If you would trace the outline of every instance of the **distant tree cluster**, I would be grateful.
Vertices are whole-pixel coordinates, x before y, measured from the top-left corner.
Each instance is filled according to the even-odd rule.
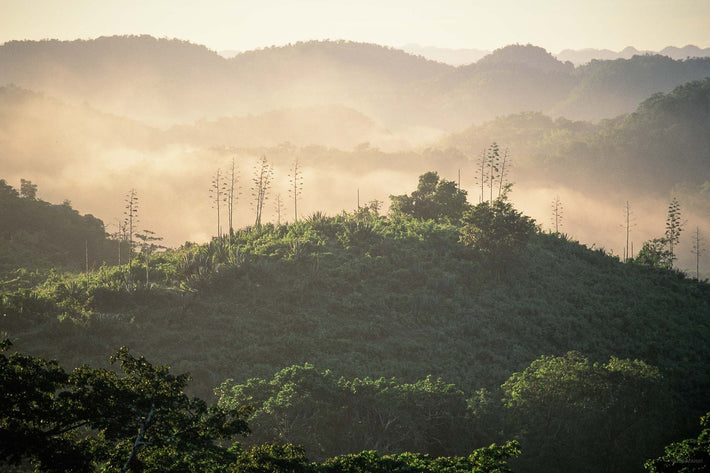
[[[399,213],[422,219],[439,219],[446,218],[457,221],[470,206],[466,199],[466,191],[459,189],[455,182],[439,178],[438,172],[430,171],[420,176],[417,188],[411,195],[390,195],[391,203],[390,209],[394,214]]]

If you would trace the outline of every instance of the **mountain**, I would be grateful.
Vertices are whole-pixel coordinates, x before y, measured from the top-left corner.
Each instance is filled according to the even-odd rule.
[[[668,94],[655,94],[641,103],[635,112],[596,124],[564,119],[554,119],[538,113],[528,113],[506,116],[451,136],[442,142],[443,147],[451,146],[473,153],[492,141],[506,143],[517,158],[517,164],[528,177],[538,176],[548,181],[573,182],[575,186],[589,186],[597,189],[602,186],[642,189],[647,192],[654,190],[666,193],[679,183],[703,184],[710,175],[710,137],[707,132],[710,126],[710,77],[702,81],[693,81],[678,87]]]
[[[124,36],[82,41],[13,41],[0,46],[0,85],[12,83],[75,104],[85,102],[99,110],[136,119],[163,128],[186,122],[262,113],[285,108],[303,108],[335,105],[351,108],[371,118],[379,126],[405,134],[428,128],[452,131],[508,113],[534,110],[581,120],[609,118],[632,110],[639,102],[655,92],[667,92],[685,81],[702,79],[710,74],[710,59],[674,60],[658,56],[635,56],[629,60],[595,61],[576,69],[569,63],[560,61],[541,48],[530,45],[513,45],[501,48],[473,63],[457,68],[398,50],[375,45],[342,41],[313,41],[244,52],[227,59],[204,47],[179,40],[156,39],[148,36]]]
[[[386,102],[378,106],[378,110],[390,103],[398,87],[410,81],[426,80],[453,68],[395,50],[373,45],[344,42],[309,42],[242,53],[228,60],[202,46],[178,40],[157,39],[147,36],[123,36],[84,41],[12,41],[0,47],[0,84],[14,84],[74,102],[86,101],[105,111],[141,119],[162,126],[170,122],[263,112],[278,108],[338,104],[349,106],[363,102],[363,107],[355,107],[367,113],[376,100]]]
[[[618,52],[607,49],[588,49],[576,50],[566,49],[556,54],[557,58],[564,62],[569,61],[576,65],[583,65],[595,60],[604,60],[629,59],[636,55],[654,55],[656,54],[669,57],[676,60],[682,60],[690,58],[710,57],[710,48],[703,49],[693,45],[688,45],[681,48],[670,46],[659,51],[643,50],[639,50],[633,47],[629,46]]]

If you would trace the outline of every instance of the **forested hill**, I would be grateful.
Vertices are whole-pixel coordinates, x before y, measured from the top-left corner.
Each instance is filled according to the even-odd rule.
[[[571,456],[589,443],[582,434],[613,427],[624,412],[625,441],[610,433],[609,448],[644,447],[617,457],[638,465],[669,440],[681,437],[707,407],[710,373],[710,287],[671,271],[620,261],[601,250],[589,249],[560,235],[539,233],[532,222],[503,201],[479,204],[468,211],[454,183],[424,176],[417,193],[394,198],[391,217],[378,216],[378,202],[353,213],[332,217],[316,214],[294,224],[245,229],[208,245],[190,245],[150,258],[151,284],[145,284],[145,257],[139,256],[130,272],[126,266],[106,268],[87,274],[54,274],[40,284],[18,278],[2,292],[0,329],[23,351],[57,358],[67,366],[89,362],[99,367],[118,346],[129,346],[150,359],[193,374],[195,391],[205,396],[227,377],[239,384],[258,376],[250,402],[266,402],[290,370],[268,382],[281,368],[309,363],[348,379],[390,377],[406,385],[386,392],[430,392],[427,384],[407,386],[430,375],[456,386],[438,389],[462,391],[478,419],[462,438],[468,446],[500,440],[502,436],[524,438],[535,453],[538,441],[579,442],[569,450]],[[534,383],[523,391],[535,396],[534,380],[546,373],[570,370],[590,387],[555,385],[553,397],[517,403],[515,395],[503,410],[500,398],[520,383]],[[259,435],[284,440],[335,437],[309,424],[286,439],[255,423]],[[293,402],[319,398],[295,382],[284,386]],[[537,402],[559,405],[544,425],[535,420]],[[522,464],[548,465],[550,450],[527,458]],[[227,384],[225,388],[239,399],[243,388]],[[541,355],[566,356],[539,361],[517,377]],[[608,457],[593,449],[584,451],[597,460]],[[430,452],[457,450],[453,443],[442,451],[427,443]],[[466,418],[465,409],[452,416],[462,422]],[[594,422],[583,429],[572,429],[581,422]],[[421,219],[425,208],[436,219]],[[609,386],[594,384],[608,377]],[[509,387],[498,388],[510,377]]]
[[[0,178],[0,271],[0,283],[14,270],[23,268],[30,271],[55,269],[68,270],[79,270],[89,268],[96,269],[104,263],[110,261],[115,263],[119,244],[108,240],[103,222],[92,215],[81,215],[71,207],[71,203],[67,200],[59,205],[54,205],[37,198],[37,186],[28,180],[22,180],[19,191]]]
[[[461,133],[452,135],[441,141],[440,148],[456,148],[476,157],[491,141],[506,143],[514,157],[521,178],[539,180],[546,183],[555,182],[596,189],[604,186],[608,190],[623,188],[625,192],[634,191],[666,193],[683,183],[699,189],[710,177],[710,92],[710,77],[700,81],[694,81],[679,86],[667,94],[656,93],[642,102],[634,112],[595,124],[587,122],[554,119],[538,113],[527,113],[505,116],[479,126],[473,126]]]
[[[557,60],[544,49],[530,45],[511,45],[497,50],[475,63],[457,68],[382,46],[344,41],[314,41],[245,52],[228,60],[202,46],[178,40],[157,39],[149,36],[122,36],[68,42],[52,41],[13,41],[0,46],[0,85],[13,84],[77,103],[87,102],[100,110],[149,121],[162,126],[195,119],[261,113],[273,109],[337,104],[355,109],[389,128],[428,127],[452,131],[508,113],[539,111],[574,119],[598,120],[631,111],[642,100],[657,92],[665,93],[686,81],[702,79],[710,75],[710,58],[675,60],[659,55],[593,62],[577,68]]]

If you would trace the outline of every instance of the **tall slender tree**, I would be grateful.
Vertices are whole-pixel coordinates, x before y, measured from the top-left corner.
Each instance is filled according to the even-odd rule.
[[[695,256],[696,262],[696,280],[699,280],[699,269],[701,256],[705,253],[704,240],[700,232],[699,226],[696,229],[694,236],[692,252]]]
[[[630,242],[630,238],[631,230],[635,225],[633,214],[630,205],[629,201],[626,201],[626,204],[624,208],[624,218],[625,242],[626,240],[624,251],[624,262],[628,261],[634,257],[633,252],[633,242]]]
[[[234,232],[233,225],[233,220],[234,208],[237,202],[239,193],[238,186],[238,173],[235,164],[235,159],[232,158],[231,166],[229,175],[228,186],[227,201],[228,213],[229,233],[230,245],[231,243],[231,239]]]
[[[124,209],[124,222],[128,244],[128,254],[129,274],[134,250],[134,237],[135,233],[134,229],[139,220],[138,215],[138,206],[139,202],[137,193],[134,187],[126,195],[124,200],[125,204]]]
[[[217,237],[221,238],[222,235],[221,230],[221,204],[227,201],[228,192],[226,188],[226,184],[222,175],[221,169],[218,168],[211,182],[210,189],[210,199],[212,203],[212,207],[217,211]]]
[[[501,167],[499,177],[498,199],[500,199],[504,193],[506,189],[506,182],[509,171],[511,166],[509,150],[506,148],[504,151],[501,163]]]
[[[680,205],[677,199],[674,196],[669,205],[666,223],[666,229],[665,236],[671,259],[670,264],[671,269],[675,259],[675,248],[679,242],[679,238],[684,226]]]
[[[562,226],[563,218],[563,211],[564,209],[561,200],[558,195],[553,199],[551,207],[552,211],[552,215],[551,220],[552,220],[552,224],[555,230],[555,234],[559,234],[559,231]]]
[[[488,149],[486,156],[486,178],[490,192],[489,202],[493,202],[493,194],[496,180],[499,178],[500,166],[500,162],[501,160],[499,147],[497,143],[494,141]]]
[[[254,176],[252,180],[252,194],[253,202],[256,212],[255,226],[260,227],[261,225],[263,207],[265,202],[268,198],[268,192],[271,187],[271,183],[273,176],[273,169],[266,156],[262,156],[254,168]]]
[[[302,192],[303,184],[303,176],[302,169],[300,165],[298,157],[297,156],[289,172],[289,180],[290,184],[289,191],[290,196],[293,200],[294,212],[294,221],[298,221],[298,200]]]

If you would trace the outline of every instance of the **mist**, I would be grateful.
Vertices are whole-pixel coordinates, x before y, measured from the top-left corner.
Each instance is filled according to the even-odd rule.
[[[289,190],[289,169],[297,158],[302,165],[304,184],[298,204],[301,219],[317,211],[332,215],[358,208],[373,200],[381,201],[386,212],[390,196],[414,191],[418,176],[433,169],[452,182],[460,178],[472,204],[480,201],[475,164],[481,149],[496,141],[510,152],[513,166],[507,181],[514,183],[511,201],[546,230],[550,230],[551,202],[558,195],[564,207],[561,232],[581,242],[623,257],[625,242],[623,207],[629,200],[633,215],[631,238],[635,254],[646,240],[663,235],[667,205],[676,187],[699,175],[696,167],[675,175],[651,170],[626,174],[594,165],[611,152],[593,144],[629,121],[596,122],[546,118],[545,109],[574,118],[610,118],[620,111],[633,110],[649,93],[710,71],[710,62],[644,58],[647,67],[676,71],[673,83],[664,72],[638,82],[638,88],[620,95],[611,88],[591,92],[584,81],[573,78],[574,67],[531,45],[501,48],[472,64],[456,68],[380,46],[346,42],[311,42],[242,53],[228,60],[198,45],[143,36],[72,42],[14,42],[0,47],[1,81],[18,83],[0,88],[0,177],[17,187],[22,178],[39,185],[38,198],[57,203],[67,200],[79,211],[101,218],[111,234],[123,217],[125,195],[134,188],[140,198],[139,227],[157,232],[169,246],[208,241],[219,232],[216,211],[209,196],[212,179],[219,168],[224,175],[234,159],[239,180],[234,219],[237,229],[255,224],[252,184],[255,163],[264,155],[273,166],[274,176],[261,221],[277,222],[276,195],[282,202],[281,222],[293,221],[293,205]],[[680,268],[694,267],[688,236],[696,226],[709,235],[706,195],[690,190],[681,200],[686,228],[678,251]],[[643,168],[630,150],[612,150],[614,167]],[[109,46],[116,49],[97,66],[86,51],[106,51]],[[624,64],[635,78],[637,57]],[[706,146],[701,138],[686,154]],[[48,48],[56,53],[50,61],[42,53]],[[227,219],[222,211],[221,231],[227,231]],[[125,67],[116,72],[115,61],[125,61]],[[523,73],[525,78],[511,82],[510,76]],[[575,77],[588,71],[579,67]]]

